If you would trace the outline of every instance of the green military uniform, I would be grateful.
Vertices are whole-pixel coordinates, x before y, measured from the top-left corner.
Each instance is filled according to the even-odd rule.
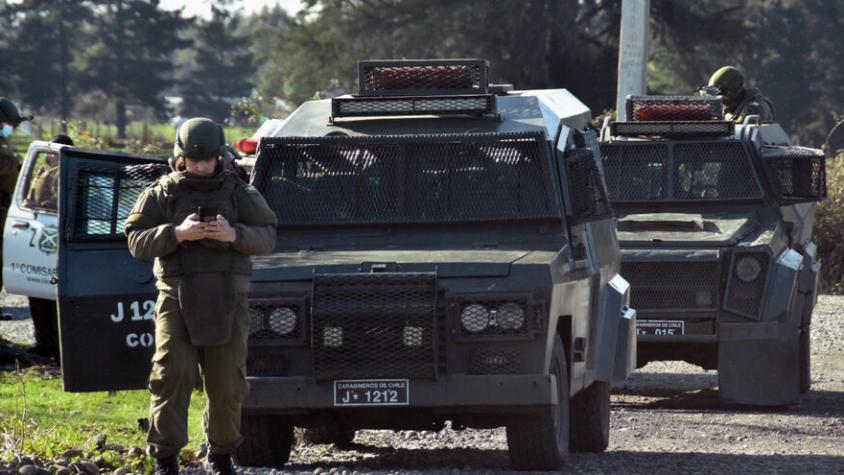
[[[733,104],[725,104],[725,119],[741,123],[747,115],[758,115],[761,123],[769,123],[774,121],[775,115],[773,102],[767,97],[762,94],[761,91],[755,88],[746,88],[741,98]]]
[[[766,123],[773,122],[775,118],[775,111],[773,101],[762,94],[760,90],[755,88],[746,88],[744,82],[744,75],[736,68],[732,66],[724,66],[716,71],[710,78],[708,87],[713,88],[716,94],[722,96],[724,107],[725,119],[741,123],[748,115],[759,115],[759,122]]]
[[[14,153],[8,140],[4,137],[0,137],[0,229],[5,228],[5,222],[9,209],[20,169],[18,160]],[[3,264],[2,253],[0,252],[0,270]],[[0,249],[2,249],[2,231],[0,231]],[[0,273],[0,287],[2,287],[2,273]]]
[[[218,161],[217,170],[212,177],[194,177],[182,171],[172,172],[142,194],[126,221],[125,230],[132,255],[140,259],[155,259],[154,271],[159,292],[156,309],[156,347],[149,383],[151,393],[149,443],[151,455],[157,459],[174,456],[188,441],[187,420],[189,403],[198,365],[203,381],[206,398],[204,425],[211,452],[230,455],[240,442],[240,411],[242,401],[248,391],[245,367],[248,332],[248,293],[251,270],[250,255],[272,251],[276,241],[276,217],[256,189],[222,168],[222,162]],[[229,244],[208,240],[178,243],[174,229],[199,206],[215,207],[229,222],[236,231],[236,240]]]

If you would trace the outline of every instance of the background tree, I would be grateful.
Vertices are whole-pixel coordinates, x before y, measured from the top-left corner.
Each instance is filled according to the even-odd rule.
[[[173,67],[171,57],[175,50],[187,45],[177,34],[188,25],[188,21],[182,18],[179,13],[161,10],[157,0],[100,0],[95,10],[96,18],[94,26],[96,41],[81,54],[81,68],[86,74],[86,85],[93,90],[101,90],[114,100],[115,108],[115,120],[119,138],[124,138],[127,123],[126,106],[130,100],[152,107],[162,117],[164,108],[161,96],[166,87],[171,84]]]
[[[182,83],[181,91],[186,102],[186,113],[207,116],[219,122],[225,121],[229,116],[231,105],[242,97],[249,95],[253,87],[251,79],[254,74],[252,63],[253,59],[249,46],[249,37],[239,31],[241,18],[217,6],[212,6],[212,17],[206,21],[199,21],[195,28],[192,68]]]

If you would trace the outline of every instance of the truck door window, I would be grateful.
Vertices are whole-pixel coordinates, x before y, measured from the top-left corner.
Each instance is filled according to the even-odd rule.
[[[23,200],[22,207],[33,211],[53,213],[57,212],[58,181],[59,177],[58,156],[55,152],[41,151],[35,157],[26,173],[26,179],[23,190]]]

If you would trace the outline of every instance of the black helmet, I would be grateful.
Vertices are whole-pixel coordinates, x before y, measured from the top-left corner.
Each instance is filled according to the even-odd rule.
[[[174,158],[185,157],[195,160],[209,160],[222,158],[229,153],[226,145],[223,128],[218,123],[206,118],[193,118],[184,122],[177,130],[174,148]]]
[[[50,139],[50,142],[54,143],[68,145],[68,146],[72,146],[74,145],[73,140],[67,135],[63,134],[59,134],[54,136],[54,137]]]
[[[0,122],[7,122],[14,126],[18,126],[21,122],[33,119],[33,116],[21,116],[18,108],[12,101],[4,97],[0,97]]]

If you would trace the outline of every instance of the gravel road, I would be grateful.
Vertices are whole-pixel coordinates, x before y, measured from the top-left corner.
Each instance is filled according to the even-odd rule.
[[[801,406],[776,409],[760,409],[725,406],[717,400],[717,373],[678,362],[652,363],[634,373],[630,380],[612,392],[611,442],[607,452],[600,454],[573,454],[563,473],[689,474],[728,473],[844,473],[844,345],[843,296],[821,296],[815,310],[812,335],[813,387]],[[286,470],[244,469],[240,473],[255,474],[288,473],[406,474],[500,474],[509,472],[504,429],[454,431],[447,429],[438,433],[407,431],[359,431],[351,447],[327,445],[296,446]],[[14,341],[31,342],[32,337],[24,299],[0,297],[15,316],[15,320],[0,322],[0,334]]]

